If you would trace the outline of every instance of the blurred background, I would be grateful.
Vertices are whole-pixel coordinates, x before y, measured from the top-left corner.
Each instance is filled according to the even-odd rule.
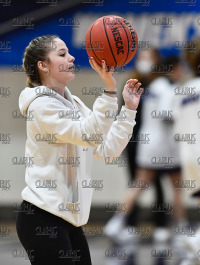
[[[197,260],[185,252],[184,248],[180,243],[183,237],[190,237],[197,234],[200,211],[198,196],[192,198],[191,194],[200,191],[198,180],[192,177],[194,172],[199,171],[200,161],[198,154],[193,160],[195,167],[191,174],[183,170],[185,158],[180,148],[174,143],[170,154],[148,156],[148,149],[158,138],[157,149],[164,150],[164,148],[178,132],[175,127],[176,121],[181,131],[180,119],[181,103],[185,97],[197,96],[198,87],[186,83],[197,75],[188,62],[185,53],[195,57],[198,53],[197,42],[200,37],[200,6],[198,1],[194,0],[104,0],[75,0],[71,1],[57,0],[0,0],[0,7],[1,12],[0,21],[0,137],[0,245],[0,264],[4,265],[21,264],[31,264],[16,235],[15,222],[16,214],[22,201],[21,192],[25,186],[25,171],[26,161],[24,157],[26,137],[26,122],[24,117],[20,115],[18,104],[19,95],[26,85],[26,78],[22,65],[22,59],[25,48],[32,39],[38,36],[49,34],[58,34],[66,43],[70,52],[75,58],[75,71],[76,77],[68,86],[72,94],[77,95],[91,110],[95,100],[102,92],[103,84],[99,76],[90,68],[84,42],[86,33],[90,25],[98,18],[105,15],[117,15],[125,18],[133,25],[138,35],[138,50],[136,56],[128,65],[115,70],[115,76],[117,81],[118,99],[119,106],[123,105],[122,92],[125,82],[130,78],[138,77],[145,86],[141,107],[138,111],[138,127],[126,149],[118,160],[111,164],[94,160],[93,165],[92,178],[100,182],[95,188],[89,222],[84,228],[90,247],[93,265],[112,264],[138,265],[169,264],[199,264]],[[116,237],[115,232],[109,233],[113,227],[119,232],[121,228],[116,220],[112,220],[112,216],[119,216],[128,205],[129,201],[134,201],[135,209],[130,210],[127,223],[128,235]],[[179,142],[188,141],[187,146],[197,146],[199,137],[198,133],[184,123],[186,128],[184,136]],[[174,172],[173,168],[177,169],[179,176],[174,178],[175,186],[171,184],[170,174]],[[149,127],[143,128],[142,120],[149,120]],[[158,100],[148,105],[148,100],[157,96]],[[135,172],[137,168],[147,169],[143,172]],[[172,127],[163,129],[164,122]],[[196,112],[196,123],[200,122],[199,117]],[[151,127],[155,120],[159,124]],[[141,192],[140,196],[136,194],[135,190]],[[155,184],[149,184],[155,178]],[[182,210],[180,214],[178,204]],[[173,137],[168,139],[169,134]]]

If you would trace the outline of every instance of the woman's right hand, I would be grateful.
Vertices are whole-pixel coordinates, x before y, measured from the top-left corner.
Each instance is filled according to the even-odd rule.
[[[91,66],[100,76],[104,82],[107,90],[111,90],[111,91],[115,90],[116,86],[116,81],[113,75],[114,69],[114,67],[111,67],[109,71],[108,71],[105,60],[102,60],[102,68],[97,64],[93,57],[90,57],[89,60]]]

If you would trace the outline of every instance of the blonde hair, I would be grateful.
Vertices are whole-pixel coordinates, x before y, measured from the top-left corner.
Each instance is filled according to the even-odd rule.
[[[41,79],[39,74],[38,67],[37,65],[38,61],[43,61],[48,60],[48,53],[53,49],[55,49],[54,39],[59,38],[59,36],[55,35],[45,35],[36,38],[32,40],[26,48],[24,54],[23,63],[23,67],[27,76],[27,85],[30,87],[34,87],[40,85],[41,85]]]

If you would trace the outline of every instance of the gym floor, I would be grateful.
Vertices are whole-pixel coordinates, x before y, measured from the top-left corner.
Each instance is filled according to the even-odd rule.
[[[126,249],[112,248],[111,243],[105,236],[100,237],[94,236],[88,236],[88,241],[92,258],[93,265],[177,265],[172,255],[171,259],[166,257],[160,259],[153,257],[152,252],[153,248],[151,244],[150,240],[143,240],[137,248],[137,255],[134,259],[133,256],[129,261],[126,255],[124,255]],[[31,263],[26,257],[24,250],[17,236],[14,224],[7,225],[10,227],[10,235],[6,236],[2,236],[0,242],[0,265],[27,265]],[[21,254],[21,257],[14,257],[13,254],[16,251]],[[168,245],[165,249],[170,250],[172,246]]]

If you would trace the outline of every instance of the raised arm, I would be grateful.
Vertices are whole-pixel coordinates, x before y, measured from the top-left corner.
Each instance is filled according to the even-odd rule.
[[[42,126],[44,131],[48,133],[54,134],[59,141],[78,145],[89,146],[95,147],[102,143],[103,140],[107,134],[114,120],[114,117],[109,119],[106,116],[106,112],[112,110],[110,111],[116,112],[118,108],[117,99],[114,94],[104,93],[103,95],[98,97],[93,105],[93,109],[86,118],[81,117],[79,121],[75,121],[68,119],[59,119],[59,113],[64,112],[68,109],[60,102],[53,99],[43,107],[42,116]],[[114,68],[112,68],[108,71],[106,64],[104,60],[102,62],[102,68],[97,64],[93,58],[90,58],[89,61],[92,67],[100,76],[104,82],[106,90],[112,91],[116,89],[116,81],[113,75]]]
[[[91,146],[95,147],[102,143],[106,128],[110,129],[114,119],[107,119],[105,115],[106,111],[109,109],[116,111],[118,107],[117,98],[113,98],[103,95],[98,97],[94,103],[93,107],[93,111],[91,111],[87,117],[81,117],[77,120],[61,118],[59,114],[69,112],[73,110],[64,106],[62,102],[53,98],[47,103],[44,106],[42,112],[42,117],[40,114],[36,116],[39,120],[40,125],[44,132],[44,133],[53,134],[56,138],[58,142],[70,143],[71,144],[86,146]]]
[[[138,87],[142,86],[137,79],[131,79],[127,81],[122,94],[125,102],[125,106],[122,106],[120,113],[117,117],[117,120],[114,121],[111,127],[105,140],[102,144],[95,148],[93,152],[95,158],[105,162],[108,157],[112,158],[119,157],[122,152],[128,143],[132,134],[133,128],[136,123],[135,120],[136,112],[140,99],[143,89]]]

